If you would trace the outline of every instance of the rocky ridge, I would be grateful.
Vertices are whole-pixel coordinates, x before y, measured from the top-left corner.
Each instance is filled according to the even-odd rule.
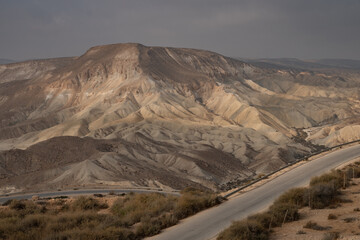
[[[330,145],[357,138],[359,106],[359,73],[353,70],[326,71],[266,68],[202,50],[143,46],[139,44],[115,44],[91,48],[81,57],[30,61],[26,62],[0,65],[0,186],[2,192],[35,189],[56,189],[60,188],[112,186],[123,187],[148,187],[180,189],[190,184],[215,189],[224,189],[230,182],[245,180],[256,175],[274,170],[314,150],[317,144]],[[306,138],[314,144],[304,144],[304,137],[298,142],[299,128],[308,133]]]

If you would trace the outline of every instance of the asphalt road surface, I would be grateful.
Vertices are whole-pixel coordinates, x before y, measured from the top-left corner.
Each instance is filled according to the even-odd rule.
[[[231,221],[243,219],[249,215],[266,209],[277,197],[290,188],[298,187],[308,185],[311,178],[317,176],[353,159],[360,156],[360,145],[356,145],[348,148],[335,151],[315,160],[306,163],[280,176],[257,188],[233,198],[222,204],[216,207],[206,210],[186,219],[177,225],[167,229],[163,233],[146,239],[157,240],[205,240],[212,239],[224,229],[231,225]]]

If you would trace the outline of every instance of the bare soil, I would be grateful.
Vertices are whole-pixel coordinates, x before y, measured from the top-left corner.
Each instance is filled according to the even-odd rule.
[[[308,207],[300,209],[300,220],[293,222],[284,224],[282,228],[274,228],[270,238],[272,240],[301,240],[305,239],[308,240],[323,239],[326,233],[339,233],[339,239],[360,239],[360,179],[352,179],[352,185],[346,189],[343,189],[341,197],[344,201],[333,208],[321,209],[316,209],[312,210]],[[323,227],[328,229],[323,231],[317,230],[313,230],[308,228],[304,228],[304,225],[310,221],[314,222]],[[328,219],[329,214],[335,215],[337,219]]]

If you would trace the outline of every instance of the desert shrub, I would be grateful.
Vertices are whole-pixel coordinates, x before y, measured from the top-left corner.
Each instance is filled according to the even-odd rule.
[[[124,198],[120,198],[112,205],[111,212],[115,215],[121,218],[124,226],[130,226],[136,223],[141,221],[141,219],[147,216],[151,218],[159,216],[162,212],[171,212],[175,207],[177,197],[171,196],[166,196],[162,194],[156,193],[151,193],[147,194],[137,194],[129,195]]]
[[[317,177],[311,178],[310,187],[306,188],[299,188],[291,189],[283,194],[278,198],[276,200],[266,213],[258,214],[248,217],[249,219],[233,223],[230,227],[226,229],[219,235],[218,240],[227,239],[263,239],[264,235],[251,230],[248,226],[251,222],[251,226],[259,226],[265,230],[267,237],[269,233],[266,231],[272,227],[279,226],[285,221],[286,222],[294,221],[299,219],[298,209],[304,206],[308,206],[312,208],[321,208],[333,206],[341,201],[338,196],[340,195],[339,189],[344,186],[349,186],[350,171],[333,171]],[[318,230],[327,230],[332,227],[319,226],[317,223],[309,221],[303,227]],[[356,168],[350,172],[355,176],[360,177],[360,163],[356,163]],[[328,219],[336,219],[336,215],[329,214]],[[297,234],[306,234],[301,229]],[[251,229],[257,229],[256,227]]]
[[[349,223],[353,222],[357,220],[357,218],[353,217],[349,217],[344,219],[343,218],[344,222]]]
[[[178,221],[178,220],[173,214],[169,213],[164,213],[160,215],[161,216],[150,218],[151,217],[146,217],[142,218],[140,224],[137,226],[136,231],[137,236],[143,237],[147,236],[151,236],[160,233],[161,230],[168,227],[175,225]]]
[[[43,228],[45,227],[48,220],[49,219],[42,214],[37,214],[35,215],[29,215],[20,221],[21,228],[25,230],[23,231],[26,231],[33,228]]]
[[[24,201],[22,201],[14,199],[15,200],[11,200],[9,204],[9,208],[15,210],[24,210],[26,207],[26,205]]]
[[[312,229],[315,227],[319,225],[317,223],[312,221],[309,221],[302,227]]]
[[[351,176],[353,176],[355,178],[359,178],[360,176],[360,168],[358,165],[357,167],[353,167],[353,171],[351,168]],[[354,176],[353,174],[354,172]]]
[[[283,221],[287,222],[294,221],[299,219],[298,205],[281,200],[282,201],[278,201],[271,206],[267,212],[253,215],[248,217],[246,220],[235,222],[228,228],[221,232],[217,239],[218,240],[225,240],[229,239],[234,240],[240,239],[239,240],[245,239],[248,240],[257,240],[268,239],[269,235],[269,230],[271,227],[280,226],[283,222]]]
[[[280,204],[287,203],[296,205],[299,207],[303,206],[304,204],[304,197],[306,190],[306,188],[293,188],[284,193],[276,200],[275,200],[274,204]]]
[[[324,227],[319,225],[315,222],[311,221],[309,221],[302,227],[307,228],[320,231],[327,230],[331,228],[332,227]]]
[[[325,183],[327,182],[322,182],[324,183],[318,183],[315,185],[313,185],[306,190],[304,196],[304,203],[306,203],[310,208],[315,209],[319,209],[327,207],[336,201],[339,194],[339,192],[335,185],[331,182]]]
[[[322,239],[323,240],[335,240],[339,238],[340,236],[341,235],[337,232],[331,232],[329,233],[325,233]]]
[[[294,204],[289,203],[285,203],[283,204],[273,204],[270,208],[268,212],[272,217],[273,218],[272,225],[273,226],[279,226],[284,222],[282,221],[288,222],[295,221],[299,219],[298,206]]]
[[[178,218],[175,214],[176,210],[179,210],[179,204],[180,197],[156,193],[142,194],[135,194],[133,193],[117,199],[110,210],[110,213],[102,214],[96,212],[105,207],[98,199],[83,196],[76,199],[71,203],[65,203],[63,199],[51,200],[40,205],[30,201],[20,200],[14,200],[8,203],[8,207],[0,210],[0,239],[70,239],[94,239],[98,240],[105,239],[135,240],[159,233],[162,229],[173,225],[178,222]],[[196,207],[196,211],[212,206],[220,201],[215,195],[209,192],[192,189],[186,189],[184,196],[186,201],[190,199],[192,204]],[[50,210],[46,210],[46,206]]]
[[[9,209],[13,210],[15,211],[15,215],[23,217],[30,214],[40,213],[44,213],[46,210],[47,209],[43,206],[41,207],[36,204],[32,201],[28,200],[12,200],[10,204],[9,205]]]
[[[51,221],[47,225],[45,232],[52,233],[50,234],[64,233],[78,229],[84,229],[91,232],[94,231],[100,232],[105,230],[111,227],[121,227],[117,223],[117,218],[111,215],[102,214],[98,214],[93,211],[87,211],[83,212],[68,212],[57,215],[52,217]]]
[[[61,212],[64,212],[70,210],[70,204],[65,203],[65,204],[62,205],[60,209]]]
[[[161,226],[163,227],[161,228],[166,228],[175,225],[179,220],[171,213],[164,213],[158,217],[152,219],[152,221]]]
[[[263,213],[261,213],[252,215],[248,217],[248,220],[251,221],[256,221],[261,224],[264,228],[269,229],[271,226],[273,220],[271,214],[267,212]]]
[[[97,193],[99,194],[93,194],[94,197],[103,198],[105,196],[102,194]]]
[[[103,216],[96,213],[88,212],[70,212],[68,213],[64,213],[54,217],[47,227],[50,232],[60,232],[73,229],[78,227],[81,228],[86,228],[94,224],[95,223],[100,223],[102,219],[100,218]]]
[[[314,177],[311,179],[310,183],[310,187],[313,186],[320,184],[333,184],[335,189],[339,189],[344,186],[344,173],[338,170],[336,171],[334,170],[329,173],[324,174],[320,176]],[[349,184],[349,178],[345,178],[345,186],[348,186]]]
[[[335,214],[331,214],[331,212],[328,216],[328,220],[333,220],[337,219],[337,216]]]
[[[138,238],[135,233],[128,229],[115,227],[109,227],[111,228],[107,228],[106,231],[108,233],[108,237],[110,237],[106,239],[113,239],[111,238],[118,240],[133,240],[138,239]]]
[[[6,206],[10,205],[10,204],[13,200],[10,199],[8,200],[3,203],[2,202],[2,206]]]
[[[26,232],[20,231],[15,232],[10,235],[9,235],[4,239],[15,240],[21,240],[38,239],[42,239],[42,237],[41,232],[40,232],[35,229],[30,229]]]
[[[217,236],[217,240],[265,240],[269,239],[269,233],[268,229],[264,228],[259,222],[251,220],[245,220],[241,221],[233,222],[231,226],[220,233],[218,237]]]
[[[53,199],[55,200],[51,203],[52,205],[61,206],[65,205],[66,201],[62,199]]]
[[[151,236],[160,233],[160,232],[162,228],[161,224],[159,221],[148,218],[149,219],[143,220],[142,220],[140,224],[137,226],[136,231],[136,235],[143,237],[147,236]]]
[[[302,230],[299,230],[295,233],[298,235],[306,234],[306,232]]]
[[[12,217],[17,216],[15,211],[14,210],[6,209],[1,209],[0,212],[0,220],[3,219],[7,219]]]
[[[12,217],[8,217],[10,218],[1,218],[0,221],[0,229],[1,235],[6,236],[8,236],[9,233],[14,233],[18,231],[18,222],[20,222],[20,218]],[[6,237],[3,238],[6,239]]]
[[[346,167],[345,171],[347,178],[359,178],[360,176],[360,167],[357,165],[351,165],[347,167]]]
[[[101,203],[97,200],[90,197],[80,196],[72,203],[72,209],[75,210],[97,210],[106,208],[109,206],[106,204],[99,204]]]
[[[138,239],[135,234],[131,231],[127,229],[115,228],[110,228],[106,229],[102,229],[102,230],[97,229],[93,230],[83,229],[75,229],[69,230],[59,233],[54,233],[50,235],[45,239],[50,240],[61,240],[66,239],[89,240],[133,240]]]
[[[69,197],[65,195],[60,195],[62,196],[57,196],[52,199],[68,199]]]
[[[57,215],[59,216],[53,218],[52,221],[49,222],[47,226],[47,230],[50,232],[54,232],[56,233],[65,231],[71,229],[75,228],[77,226],[78,222],[75,220],[77,213],[64,213],[66,214]]]
[[[216,205],[221,203],[224,199],[212,193],[192,188],[186,188],[181,192],[182,194],[179,199],[176,205],[175,209],[175,213],[176,217],[180,219],[185,218],[205,209]]]
[[[12,215],[9,214],[7,217],[2,216],[0,219],[0,233],[4,236],[0,239],[41,239],[41,235],[42,231],[46,226],[48,219],[44,214],[32,214],[24,216],[20,216],[16,214]]]

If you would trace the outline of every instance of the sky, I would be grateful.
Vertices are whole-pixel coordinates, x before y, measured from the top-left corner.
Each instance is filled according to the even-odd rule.
[[[162,46],[195,48],[213,51],[231,57],[254,58],[269,58],[290,57],[304,59],[339,58],[360,59],[360,0],[60,0],[0,0],[0,58],[16,60],[70,56],[79,56],[92,46],[116,43],[136,42],[149,46]]]

